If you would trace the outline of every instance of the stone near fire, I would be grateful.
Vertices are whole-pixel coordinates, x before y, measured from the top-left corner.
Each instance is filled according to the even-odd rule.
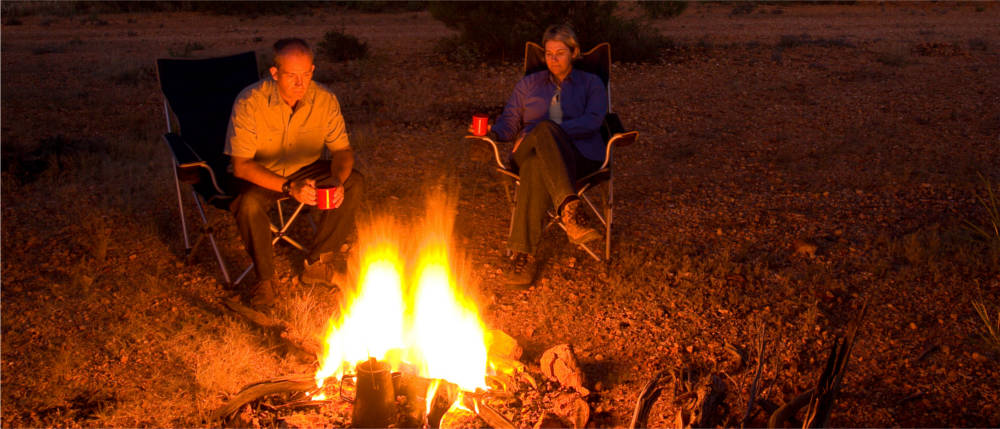
[[[590,391],[583,386],[584,382],[584,375],[579,366],[575,357],[571,344],[562,344],[553,347],[545,351],[540,360],[540,364],[543,375],[550,380],[555,381],[566,387],[572,388],[578,392],[583,396],[589,395]]]
[[[552,411],[558,415],[566,422],[572,423],[572,427],[579,429],[584,428],[589,420],[591,410],[589,404],[575,391],[570,393],[562,393],[552,399]]]
[[[554,428],[564,428],[571,427],[569,423],[564,421],[559,417],[553,414],[545,412],[541,417],[536,423],[533,428],[535,429]]]

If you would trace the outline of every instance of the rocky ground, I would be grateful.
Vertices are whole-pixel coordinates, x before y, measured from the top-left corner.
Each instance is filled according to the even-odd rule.
[[[612,109],[641,134],[639,143],[616,152],[615,219],[611,261],[597,264],[553,230],[546,237],[542,278],[530,291],[507,291],[498,279],[508,212],[502,189],[461,139],[472,112],[498,113],[517,79],[520,65],[452,64],[434,52],[435,40],[452,33],[425,12],[370,14],[329,8],[285,16],[237,17],[184,13],[108,14],[36,13],[4,16],[2,45],[2,419],[4,426],[197,426],[247,382],[314,371],[316,358],[281,347],[282,341],[224,309],[222,279],[205,243],[185,260],[167,151],[162,143],[163,107],[153,63],[164,56],[204,57],[253,50],[263,55],[276,38],[297,34],[315,42],[328,30],[341,29],[369,43],[371,58],[337,65],[319,60],[317,78],[337,92],[369,185],[368,211],[406,217],[422,211],[425,186],[447,180],[459,188],[456,235],[487,326],[510,333],[525,350],[521,362],[536,368],[543,351],[556,344],[572,343],[586,375],[592,426],[626,426],[641,388],[658,370],[686,368],[720,377],[729,392],[718,424],[736,427],[744,416],[757,363],[764,363],[756,403],[784,404],[816,383],[830,348],[865,302],[868,307],[831,420],[833,426],[1000,426],[1000,345],[990,341],[973,303],[983,303],[994,321],[1000,316],[1000,244],[972,233],[967,223],[988,227],[999,222],[976,197],[1000,183],[1000,7],[990,3],[928,3],[833,5],[694,4],[679,17],[654,23],[676,46],[658,63],[613,65]],[[292,280],[301,256],[283,247],[278,253],[283,300],[276,312],[302,338],[319,336],[334,304],[328,290],[305,288]],[[232,272],[248,262],[226,212],[211,211],[223,220],[219,236]],[[649,421],[656,426],[672,422],[669,407],[658,407]],[[764,426],[767,414],[755,407],[747,425]],[[732,365],[732,350],[742,351],[746,366]]]

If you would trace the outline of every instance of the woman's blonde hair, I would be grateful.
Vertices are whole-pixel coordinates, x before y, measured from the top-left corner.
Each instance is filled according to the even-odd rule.
[[[572,52],[572,58],[577,59],[582,55],[576,35],[572,28],[567,24],[556,24],[548,27],[543,34],[542,46],[544,47],[547,42],[552,41],[558,41],[564,43]]]

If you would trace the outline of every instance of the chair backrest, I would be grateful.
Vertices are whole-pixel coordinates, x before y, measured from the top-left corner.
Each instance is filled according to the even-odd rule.
[[[157,59],[157,72],[162,92],[180,127],[180,133],[191,148],[218,173],[224,172],[229,159],[224,155],[225,139],[234,101],[241,90],[259,80],[256,54],[251,51],[230,56],[204,59]],[[170,118],[168,112],[167,126],[170,131]]]
[[[602,80],[608,93],[609,101],[609,112],[610,110],[610,71],[611,61],[610,44],[606,42],[597,45],[588,51],[582,54],[581,57],[573,62],[573,67],[596,75]],[[527,42],[525,46],[524,71],[524,75],[526,75],[547,69],[544,48],[536,43],[532,42]]]

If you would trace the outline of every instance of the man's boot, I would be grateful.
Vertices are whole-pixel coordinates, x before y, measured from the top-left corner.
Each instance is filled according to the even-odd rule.
[[[334,261],[321,257],[320,259],[311,263],[304,261],[304,268],[299,277],[300,282],[308,286],[320,285],[331,286],[343,286],[345,276],[344,271],[338,268]]]
[[[592,241],[602,239],[601,235],[596,229],[586,226],[587,218],[579,199],[574,199],[564,205],[560,218],[569,239],[574,244],[583,244]]]
[[[275,295],[271,279],[259,281],[253,288],[251,291],[251,298],[250,302],[252,307],[259,311],[269,310],[273,305],[275,301]]]

